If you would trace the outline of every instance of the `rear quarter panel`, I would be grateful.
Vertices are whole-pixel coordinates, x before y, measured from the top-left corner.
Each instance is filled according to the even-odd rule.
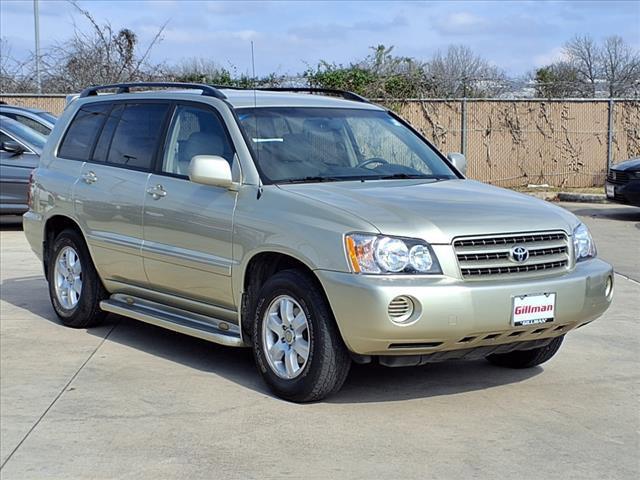
[[[69,121],[75,113],[77,106],[72,105],[65,110],[49,136],[43,150],[38,167],[34,172],[33,183],[33,208],[25,215],[25,232],[32,249],[41,255],[44,230],[47,220],[57,215],[68,217],[77,222],[73,202],[73,192],[74,186],[79,176],[84,162],[80,161],[55,158],[55,152]],[[27,230],[27,219],[30,225]]]

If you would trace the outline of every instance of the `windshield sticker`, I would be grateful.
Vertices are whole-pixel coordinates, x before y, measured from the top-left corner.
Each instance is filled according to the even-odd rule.
[[[282,142],[285,140],[282,138],[252,138],[252,141],[255,143],[278,142]]]

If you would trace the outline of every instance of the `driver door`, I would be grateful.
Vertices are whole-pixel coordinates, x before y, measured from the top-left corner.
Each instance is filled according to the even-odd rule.
[[[144,243],[143,248],[144,264],[150,286],[154,290],[175,296],[179,304],[181,299],[194,300],[229,309],[234,307],[231,283],[232,249],[232,223],[237,193],[224,188],[192,183],[187,176],[190,159],[196,155],[215,155],[223,157],[233,166],[235,153],[228,133],[221,117],[213,107],[196,104],[178,104],[173,114],[159,171],[150,176],[144,204]]]

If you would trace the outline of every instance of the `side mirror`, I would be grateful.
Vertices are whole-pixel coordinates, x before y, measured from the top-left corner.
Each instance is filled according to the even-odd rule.
[[[191,160],[189,166],[189,177],[192,182],[207,185],[228,188],[232,185],[232,175],[231,168],[227,160],[219,156],[209,155],[196,155]]]
[[[446,156],[454,166],[464,175],[466,175],[467,166],[467,162],[465,156],[460,153],[450,153]]]
[[[17,142],[12,140],[8,140],[3,142],[0,146],[0,150],[1,150],[12,153],[18,155],[24,152],[25,150],[22,145],[21,145]]]

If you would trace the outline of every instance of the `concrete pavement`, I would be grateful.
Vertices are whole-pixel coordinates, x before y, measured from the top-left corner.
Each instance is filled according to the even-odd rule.
[[[455,362],[394,370],[376,366],[354,366],[343,390],[326,402],[308,405],[289,404],[270,395],[258,376],[249,351],[218,346],[114,315],[102,328],[72,331],[60,325],[51,309],[40,267],[19,229],[4,226],[0,233],[1,253],[0,350],[0,475],[3,480],[26,479],[291,478],[537,478],[616,479],[640,477],[640,410],[638,405],[640,372],[640,294],[638,252],[640,245],[640,208],[565,205],[581,216],[593,231],[602,257],[613,262],[617,272],[615,302],[603,318],[569,335],[560,353],[544,366],[524,371],[504,370],[483,362]]]

